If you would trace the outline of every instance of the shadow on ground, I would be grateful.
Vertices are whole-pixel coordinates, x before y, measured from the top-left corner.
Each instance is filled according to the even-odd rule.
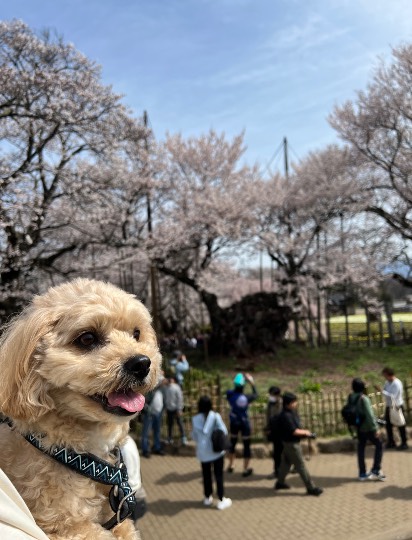
[[[376,493],[365,494],[365,497],[372,500],[384,500],[390,498],[401,500],[412,500],[412,487],[403,488],[395,486],[387,486],[382,489]]]
[[[176,472],[172,472],[165,475],[163,477],[156,481],[156,485],[165,485],[173,483],[185,482],[189,482],[197,479],[201,480],[202,478],[200,468],[199,471],[192,471],[184,473]]]
[[[160,516],[173,516],[185,510],[190,509],[203,509],[205,508],[202,504],[201,500],[189,500],[171,501],[168,499],[161,499],[154,502],[150,502],[148,506],[148,512]]]

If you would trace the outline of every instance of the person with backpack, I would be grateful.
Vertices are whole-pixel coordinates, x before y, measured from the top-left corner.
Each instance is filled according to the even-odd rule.
[[[253,473],[253,469],[249,467],[251,455],[250,443],[251,431],[248,415],[248,408],[250,403],[257,399],[258,395],[253,378],[250,374],[243,375],[242,373],[238,373],[234,379],[234,388],[227,391],[226,396],[231,408],[230,417],[230,436],[229,465],[226,472],[232,473],[234,469],[235,453],[235,448],[239,433],[241,433],[243,445],[243,461],[244,469],[242,474],[243,478],[249,476]],[[244,388],[247,380],[252,388],[252,394],[244,394]]]
[[[213,497],[212,468],[214,473],[217,489],[218,500],[217,509],[222,510],[229,508],[232,504],[231,499],[224,497],[224,461],[225,449],[216,452],[213,447],[213,433],[219,432],[227,436],[227,429],[219,413],[213,411],[211,399],[207,396],[201,396],[198,402],[198,414],[192,418],[192,438],[196,444],[196,455],[201,464],[203,481],[204,495],[203,505],[210,507],[213,503]]]
[[[266,422],[265,433],[268,441],[272,443],[273,447],[273,459],[274,465],[273,472],[269,477],[270,479],[277,478],[280,466],[283,447],[279,429],[279,416],[282,411],[281,389],[275,386],[271,386],[268,391],[269,395],[266,410]]]
[[[383,482],[386,478],[381,469],[383,453],[383,447],[379,433],[378,424],[370,400],[366,394],[366,385],[359,377],[352,380],[352,392],[348,398],[348,406],[353,408],[355,416],[355,424],[358,439],[357,454],[359,471],[358,480],[363,481],[369,479]],[[370,472],[366,472],[365,453],[365,448],[368,441],[373,444],[375,448],[373,465]]]

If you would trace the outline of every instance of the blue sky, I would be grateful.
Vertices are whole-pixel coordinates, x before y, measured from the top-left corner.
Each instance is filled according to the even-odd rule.
[[[265,167],[283,138],[287,136],[293,150],[290,158],[303,157],[308,151],[336,141],[336,135],[325,120],[334,105],[354,96],[355,90],[364,87],[379,56],[389,56],[390,47],[412,39],[412,0],[109,0],[14,0],[3,4],[0,11],[2,19],[20,18],[35,29],[53,28],[90,58],[102,65],[104,82],[112,84],[115,91],[126,95],[124,100],[138,116],[146,109],[157,137],[162,138],[165,132],[180,132],[187,136],[200,134],[212,128],[232,136],[245,129],[246,159],[250,162],[258,161]]]

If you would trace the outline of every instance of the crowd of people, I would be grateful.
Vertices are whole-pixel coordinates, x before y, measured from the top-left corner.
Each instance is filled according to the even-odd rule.
[[[251,374],[237,373],[233,380],[233,388],[226,392],[226,399],[230,409],[228,429],[219,413],[213,410],[211,398],[206,395],[199,397],[197,414],[192,417],[192,438],[196,445],[196,456],[200,463],[203,481],[203,504],[210,507],[213,503],[213,475],[216,484],[217,508],[223,510],[232,506],[232,500],[225,496],[224,473],[231,474],[235,471],[236,446],[240,438],[242,445],[243,467],[241,473],[244,478],[254,474],[251,464],[251,425],[249,417],[249,405],[258,398],[258,392]],[[358,476],[359,481],[370,480],[383,481],[387,478],[382,471],[383,447],[380,425],[386,426],[386,449],[408,450],[406,425],[394,420],[394,413],[403,418],[403,388],[393,369],[387,367],[381,372],[385,380],[383,387],[375,386],[385,397],[385,419],[377,418],[367,393],[365,382],[359,378],[353,379],[346,407],[352,411],[353,421],[348,421],[349,427],[354,428],[357,441],[357,454]],[[301,446],[302,440],[316,438],[316,434],[302,426],[298,411],[299,402],[298,396],[291,392],[282,392],[278,386],[271,386],[268,390],[265,431],[266,438],[272,445],[273,471],[268,477],[275,479],[274,490],[278,491],[291,489],[286,480],[289,473],[298,473],[309,495],[320,496],[324,490],[314,483],[306,466]],[[178,426],[182,444],[186,444],[187,440],[182,420],[183,402],[182,384],[189,365],[186,358],[180,351],[175,351],[168,365],[168,375],[163,377],[152,396],[148,397],[143,420],[142,441],[142,454],[147,458],[150,454],[148,443],[149,429],[153,429],[153,453],[163,455],[160,439],[161,414],[165,409],[167,416],[168,443],[173,443],[172,437],[174,421]],[[365,460],[365,449],[368,442],[374,446],[373,466],[368,470]],[[394,426],[399,430],[400,446],[395,445]],[[227,460],[226,470],[224,466],[225,456]],[[218,435],[222,438],[217,445]]]
[[[143,457],[149,458],[151,454],[164,455],[164,452],[161,441],[161,429],[163,412],[165,412],[167,420],[168,444],[173,444],[172,434],[174,425],[177,424],[179,431],[182,445],[187,445],[187,440],[182,415],[184,406],[183,391],[184,375],[190,368],[189,364],[185,355],[179,350],[175,350],[167,364],[166,368],[166,372],[162,371],[157,387],[146,396],[145,405],[141,418],[142,422],[141,449]],[[153,442],[152,447],[150,447],[150,432],[153,433]]]

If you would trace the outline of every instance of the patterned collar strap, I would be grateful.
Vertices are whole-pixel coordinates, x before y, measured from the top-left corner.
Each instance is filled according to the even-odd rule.
[[[103,525],[104,528],[110,529],[127,518],[131,517],[136,506],[135,491],[129,486],[127,470],[125,465],[119,448],[117,448],[119,456],[119,466],[114,466],[108,462],[101,459],[91,453],[80,454],[65,447],[55,447],[50,451],[46,450],[42,445],[40,440],[32,434],[24,435],[27,441],[39,450],[78,473],[100,483],[113,486],[109,494],[109,499],[110,505],[115,515]]]
[[[41,440],[32,434],[29,434],[24,436],[31,444],[60,463],[93,480],[108,485],[119,485],[123,482],[127,482],[128,478],[127,470],[125,467],[119,449],[119,467],[113,465],[108,462],[103,460],[92,454],[88,453],[80,454],[66,447],[54,447],[49,451],[42,446]]]

